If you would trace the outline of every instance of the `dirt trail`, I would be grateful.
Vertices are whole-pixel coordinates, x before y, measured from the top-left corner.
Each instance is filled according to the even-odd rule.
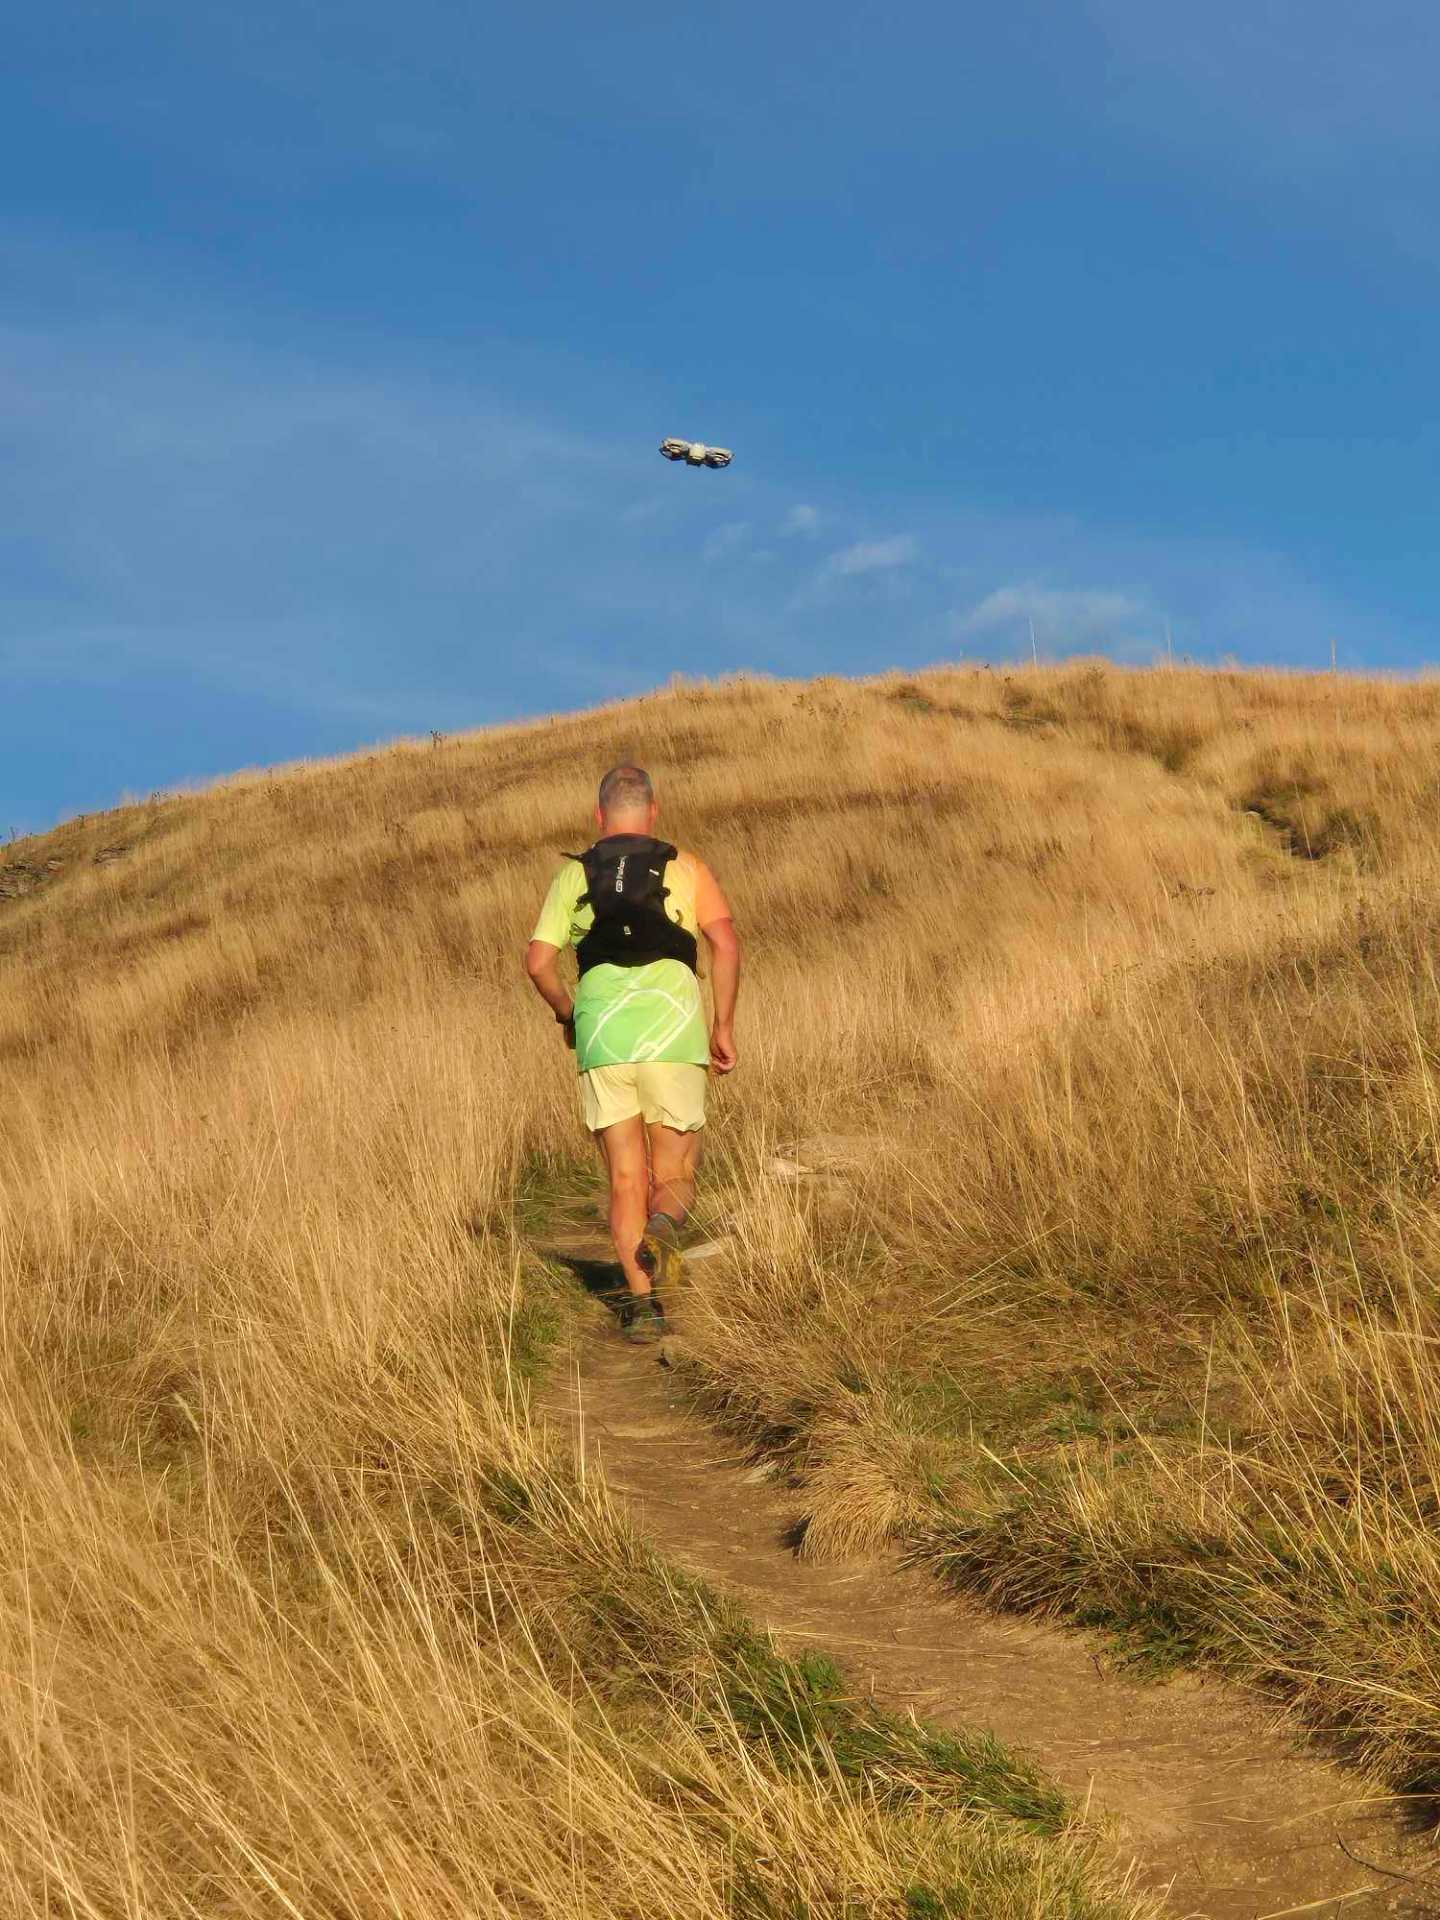
[[[1277,1730],[1261,1703],[1236,1687],[1188,1678],[1147,1686],[1107,1670],[1084,1637],[992,1614],[945,1593],[927,1576],[875,1561],[816,1565],[798,1558],[785,1540],[795,1517],[790,1499],[735,1444],[690,1411],[679,1378],[648,1349],[629,1345],[600,1306],[546,1395],[546,1409],[631,1503],[642,1528],[671,1559],[740,1595],[753,1615],[790,1645],[813,1644],[833,1654],[859,1690],[933,1720],[983,1727],[1031,1754],[1103,1817],[1150,1886],[1169,1887],[1174,1913],[1223,1920],[1440,1915],[1440,1875],[1432,1843],[1406,1837],[1390,1808],[1364,1805],[1365,1784]],[[541,1250],[594,1281],[607,1252],[600,1230],[568,1229],[541,1236]]]

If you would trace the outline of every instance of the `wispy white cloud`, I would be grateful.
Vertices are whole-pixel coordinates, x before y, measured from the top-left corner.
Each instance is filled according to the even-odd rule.
[[[702,543],[702,557],[706,564],[711,564],[742,547],[746,544],[751,530],[749,522],[741,521],[722,524],[707,535]]]
[[[621,510],[619,517],[624,525],[636,526],[657,519],[666,512],[667,502],[658,494],[636,501]]]
[[[876,540],[860,541],[831,553],[825,564],[825,573],[832,577],[851,577],[895,569],[912,564],[918,558],[919,544],[914,534],[907,533]]]
[[[1130,637],[1138,623],[1156,618],[1145,596],[1129,589],[1057,589],[1026,582],[994,589],[958,618],[955,629],[962,635],[979,635],[1025,628],[1033,622],[1038,637],[1047,642],[1085,643]]]
[[[819,509],[810,504],[798,503],[789,509],[778,530],[782,536],[813,535],[818,532],[822,519]]]

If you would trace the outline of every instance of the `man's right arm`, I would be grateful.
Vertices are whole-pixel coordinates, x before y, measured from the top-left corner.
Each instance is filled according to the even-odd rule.
[[[734,1017],[738,994],[741,959],[740,943],[732,918],[726,917],[702,926],[702,930],[710,951],[710,975],[714,1014],[711,1033],[711,1061],[715,1071],[724,1074],[734,1070],[738,1057],[734,1034]]]

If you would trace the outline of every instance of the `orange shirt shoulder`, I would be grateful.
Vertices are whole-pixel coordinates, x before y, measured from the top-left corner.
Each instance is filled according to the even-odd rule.
[[[734,916],[718,881],[706,863],[691,851],[681,849],[676,863],[683,866],[692,891],[694,920],[699,929]]]

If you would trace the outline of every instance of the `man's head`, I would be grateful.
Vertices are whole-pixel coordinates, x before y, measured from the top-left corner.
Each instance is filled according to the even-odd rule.
[[[653,785],[648,773],[637,765],[626,763],[609,770],[600,783],[595,818],[605,833],[630,832],[649,834],[655,823],[658,811]]]

